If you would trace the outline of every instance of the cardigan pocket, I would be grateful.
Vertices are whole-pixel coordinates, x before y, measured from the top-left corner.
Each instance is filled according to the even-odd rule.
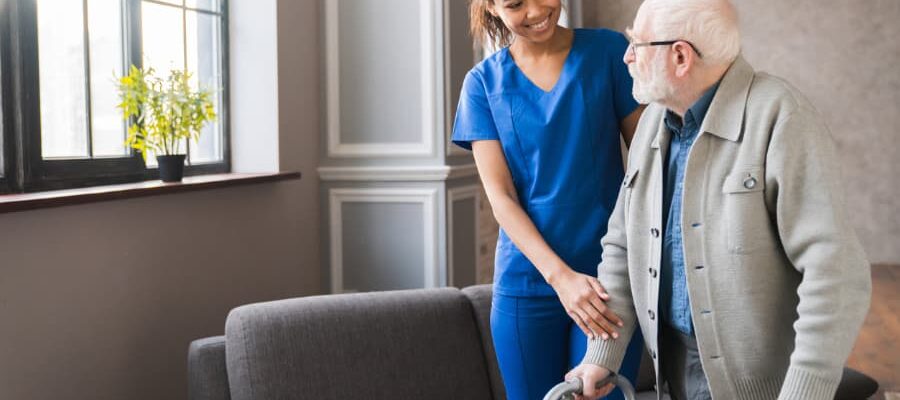
[[[774,227],[769,217],[765,200],[764,168],[756,166],[737,167],[727,176],[723,185],[725,217],[728,225],[728,247],[730,252],[737,254],[748,254],[756,251],[774,246]]]

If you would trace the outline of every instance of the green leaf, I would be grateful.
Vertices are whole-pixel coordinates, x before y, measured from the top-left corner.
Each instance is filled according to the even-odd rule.
[[[212,99],[212,92],[204,89],[192,90],[189,81],[192,74],[186,71],[172,70],[165,79],[156,77],[153,68],[144,70],[131,65],[128,75],[121,77],[118,82],[120,102],[117,107],[121,110],[123,118],[129,121],[126,144],[141,153],[145,159],[149,149],[158,154],[171,154],[180,150],[180,140],[185,139],[198,140],[205,124],[213,121],[217,118]]]

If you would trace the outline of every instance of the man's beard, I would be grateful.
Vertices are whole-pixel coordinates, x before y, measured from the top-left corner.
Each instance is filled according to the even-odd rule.
[[[666,76],[665,66],[661,59],[651,63],[651,68],[646,77],[638,68],[636,63],[632,63],[628,65],[629,72],[633,78],[633,96],[638,103],[642,104],[648,104],[652,102],[661,102],[664,100],[673,98],[674,92],[674,87],[666,80]]]

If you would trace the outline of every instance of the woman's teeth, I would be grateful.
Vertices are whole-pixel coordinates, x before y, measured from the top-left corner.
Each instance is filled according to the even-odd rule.
[[[537,30],[542,30],[546,28],[549,24],[550,18],[549,16],[539,23],[528,26],[532,29]]]

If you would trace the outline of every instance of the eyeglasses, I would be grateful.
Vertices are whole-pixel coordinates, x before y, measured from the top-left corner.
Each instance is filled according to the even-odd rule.
[[[673,45],[679,42],[684,42],[688,44],[694,51],[698,56],[698,57],[702,59],[702,55],[695,45],[689,41],[685,40],[668,40],[666,41],[655,41],[639,43],[630,43],[630,49],[632,58],[636,58],[636,48],[639,47],[660,46],[667,45]]]

